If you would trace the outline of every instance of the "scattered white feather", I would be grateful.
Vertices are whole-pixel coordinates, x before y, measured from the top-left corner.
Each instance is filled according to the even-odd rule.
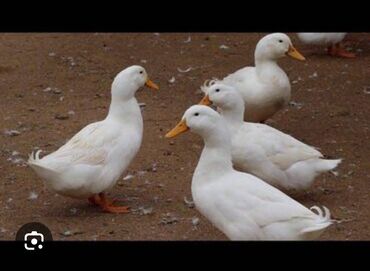
[[[17,136],[21,134],[22,133],[17,130],[12,129],[10,130],[6,129],[4,132],[4,135],[9,136]]]
[[[176,79],[173,75],[168,81],[168,82],[172,84],[175,83]]]
[[[331,170],[330,173],[332,173],[335,177],[339,176],[339,175],[338,171]]]
[[[186,69],[177,68],[177,70],[181,73],[186,73],[192,70],[194,68],[190,67]]]
[[[127,181],[125,180],[129,180],[133,178],[134,178],[134,176],[130,174],[129,174],[122,179],[124,180]]]
[[[229,49],[229,47],[225,45],[220,45],[219,48],[221,49],[225,49],[225,50]]]
[[[38,198],[38,194],[36,192],[32,191],[31,191],[29,195],[28,200],[36,200]]]
[[[318,77],[318,76],[317,72],[315,72],[311,75],[309,75],[309,78],[314,78]]]
[[[195,226],[199,225],[200,221],[201,220],[197,217],[193,217],[192,220],[192,225]]]
[[[78,208],[71,208],[70,210],[71,214],[76,214],[78,210],[76,209]]]
[[[48,88],[43,89],[43,92],[49,92],[53,89],[50,87],[46,87]]]
[[[190,43],[192,39],[191,40],[191,36],[190,36],[187,38],[188,39],[183,42],[185,43]]]
[[[370,93],[370,87],[365,87],[363,91],[364,93],[365,94],[369,95]]]
[[[143,207],[139,207],[138,209],[140,214],[143,215],[148,215],[153,213],[153,207],[150,207],[146,208],[142,206]]]

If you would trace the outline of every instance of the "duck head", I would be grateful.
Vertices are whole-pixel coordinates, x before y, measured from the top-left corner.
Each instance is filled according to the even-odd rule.
[[[112,85],[112,96],[116,99],[124,100],[128,100],[132,98],[135,94],[137,90],[145,85],[152,89],[157,90],[160,88],[150,80],[146,71],[143,67],[137,65],[133,65],[123,70],[119,73],[117,75],[114,79]]]
[[[209,87],[206,92],[204,97],[200,102],[199,104],[204,105],[208,105],[208,106],[213,104],[222,109],[231,109],[233,108],[242,106],[244,103],[242,96],[239,93],[234,87],[222,84],[217,83]]]
[[[306,58],[298,52],[294,47],[290,39],[286,34],[282,33],[274,33],[265,36],[258,42],[256,47],[255,54],[255,60],[277,60],[287,55],[295,59],[301,60],[302,62]]]
[[[170,131],[165,135],[166,138],[170,138],[175,137],[189,130],[205,138],[206,137],[219,127],[220,115],[215,111],[209,107],[204,105],[194,105],[185,111],[181,121]]]

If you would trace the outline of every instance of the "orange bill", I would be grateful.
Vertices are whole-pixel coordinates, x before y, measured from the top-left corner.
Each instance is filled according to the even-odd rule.
[[[293,58],[297,59],[302,61],[305,60],[305,57],[301,54],[291,45],[290,44],[288,52],[286,54]]]
[[[203,99],[199,102],[200,105],[204,105],[208,106],[212,104],[212,102],[210,100],[208,95],[205,95]]]
[[[180,134],[185,132],[189,130],[189,127],[187,125],[185,120],[183,119],[170,131],[164,136],[167,138],[172,138],[179,135]]]
[[[157,85],[149,79],[147,79],[145,83],[146,86],[150,88],[155,90],[159,90],[159,89],[158,85]]]

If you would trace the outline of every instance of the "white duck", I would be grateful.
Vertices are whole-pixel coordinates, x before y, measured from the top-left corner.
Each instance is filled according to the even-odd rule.
[[[229,75],[221,80],[215,80],[207,81],[201,88],[204,93],[208,87],[214,83],[221,83],[235,87],[241,94],[245,102],[246,109],[245,116],[245,120],[255,122],[262,122],[269,118],[290,102],[291,92],[291,88],[289,79],[284,71],[277,65],[277,60],[287,55],[299,60],[305,60],[305,58],[294,48],[290,39],[286,34],[280,33],[268,34],[260,40],[257,45],[255,51],[255,67],[245,67]]]
[[[243,122],[244,104],[239,92],[232,87],[220,84],[213,84],[207,91],[207,93],[200,103],[206,105],[215,104],[218,108],[220,113],[231,132],[232,144],[232,160],[236,168],[254,175],[274,186],[287,189],[306,189],[311,186],[316,176],[324,172],[331,170],[337,166],[341,160],[331,160],[323,159],[323,155],[317,150],[274,128],[264,124]]]
[[[113,81],[111,91],[112,97],[108,115],[104,120],[87,125],[64,145],[54,152],[40,159],[39,155],[41,150],[31,154],[28,163],[45,182],[49,188],[62,195],[77,198],[88,198],[91,203],[101,206],[104,211],[115,213],[124,213],[129,211],[127,206],[116,206],[104,196],[104,192],[113,187],[120,176],[128,166],[140,148],[143,132],[143,122],[141,112],[135,96],[136,91],[145,84],[150,88],[158,89],[157,85],[150,81],[144,68],[140,66],[131,66],[120,72]]]
[[[205,145],[193,176],[191,188],[193,200],[197,209],[231,240],[300,240],[315,239],[332,223],[329,210],[324,207],[325,213],[316,206],[310,208],[319,212],[316,214],[277,189],[252,175],[234,170],[232,166],[231,155],[231,145],[229,131],[223,118],[215,111],[209,107],[201,105],[196,105],[189,108],[185,113],[180,123],[165,136],[173,137],[189,129],[203,138]]]
[[[328,46],[327,49],[328,54],[332,56],[338,56],[348,58],[354,58],[356,54],[346,51],[342,46],[342,41],[345,37],[347,33],[297,33],[298,38],[304,43],[308,44],[319,45],[324,45]]]

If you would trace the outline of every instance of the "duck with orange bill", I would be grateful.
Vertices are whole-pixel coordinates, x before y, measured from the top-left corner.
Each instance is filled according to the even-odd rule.
[[[316,149],[298,140],[291,136],[265,124],[246,122],[243,121],[244,109],[244,102],[238,91],[233,87],[221,84],[214,84],[208,89],[206,94],[199,104],[208,105],[214,104],[218,109],[228,128],[231,132],[232,160],[235,167],[240,170],[254,175],[260,178],[266,182],[279,188],[300,190],[307,189],[313,184],[315,177],[324,172],[334,169],[341,161],[340,159],[324,159],[322,154]]]
[[[213,80],[205,82],[201,89],[204,93],[213,83],[222,83],[236,88],[240,93],[245,103],[245,120],[253,122],[262,122],[273,116],[277,112],[289,103],[291,95],[291,87],[289,79],[283,69],[278,66],[277,61],[281,58],[288,56],[301,61],[306,59],[294,48],[290,39],[286,34],[280,33],[274,33],[264,36],[257,44],[254,55],[255,61],[255,67],[250,66],[240,69],[221,80]]]
[[[189,130],[201,136],[204,142],[204,147],[192,179],[191,189],[193,200],[198,211],[231,240],[309,240],[318,238],[332,222],[329,210],[325,207],[321,208],[314,206],[309,209],[304,206],[269,184],[250,174],[238,171],[233,168],[231,157],[231,136],[224,119],[214,110],[207,106],[201,105],[194,105],[187,110],[179,124],[165,135],[169,138],[174,137]]]
[[[111,102],[107,116],[104,120],[89,124],[76,134],[64,145],[54,152],[43,157],[39,157],[41,150],[31,154],[28,163],[38,176],[43,179],[50,189],[61,195],[82,199],[87,199],[92,203],[101,207],[104,211],[114,213],[125,213],[129,211],[128,206],[116,206],[112,200],[107,199],[105,192],[111,189],[136,155],[141,145],[143,133],[143,121],[140,108],[135,97],[136,91],[145,85],[153,89],[160,89],[148,77],[146,70],[142,67],[134,65],[125,69],[118,74],[113,81],[111,89]]]

